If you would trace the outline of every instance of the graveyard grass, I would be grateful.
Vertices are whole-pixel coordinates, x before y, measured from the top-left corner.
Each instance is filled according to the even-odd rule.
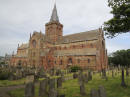
[[[0,87],[12,86],[16,85],[20,85],[25,83],[25,78],[22,78],[24,79],[10,81],[8,80],[0,80]]]
[[[126,87],[128,88],[124,88],[120,86],[121,82],[121,75],[119,76],[115,76],[113,79],[109,73],[108,80],[107,82],[106,80],[101,78],[100,75],[101,74],[97,74],[93,76],[93,80],[88,82],[89,83],[85,84],[86,89],[87,97],[90,97],[90,90],[93,88],[99,89],[97,88],[101,85],[103,85],[105,88],[107,93],[107,97],[130,97],[130,76],[125,79],[126,82],[128,86]],[[72,80],[65,81],[63,84],[63,87],[62,88],[58,90],[62,95],[63,92],[66,96],[67,97],[84,97],[86,96],[81,96],[80,94],[80,90],[78,82],[78,80],[76,79]],[[17,89],[17,90],[9,92],[9,93],[11,96],[12,97],[24,97],[24,89]],[[39,97],[38,94],[39,89],[38,86],[36,86],[35,93],[36,96],[34,97]]]

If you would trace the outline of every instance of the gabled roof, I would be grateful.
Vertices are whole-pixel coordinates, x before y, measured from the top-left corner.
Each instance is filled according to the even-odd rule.
[[[58,44],[63,43],[68,43],[81,41],[92,40],[99,39],[99,35],[101,34],[98,28],[97,30],[93,30],[85,32],[78,33],[69,35],[63,36],[63,38],[57,42]]]

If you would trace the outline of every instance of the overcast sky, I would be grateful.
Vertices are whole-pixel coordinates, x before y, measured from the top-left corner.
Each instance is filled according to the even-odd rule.
[[[0,56],[2,56],[6,53],[11,54],[14,50],[16,53],[17,45],[19,44],[26,43],[28,42],[30,33],[33,33],[33,31],[39,31],[41,30],[44,34],[45,32],[45,23],[47,23],[50,19],[50,18],[54,4],[54,0],[0,0]],[[107,5],[107,0],[57,0],[57,5],[58,13],[60,21],[64,26],[64,35],[86,31],[97,29],[106,21],[113,17],[110,13],[110,9],[111,10]],[[108,53],[121,49],[126,49],[130,48],[130,33],[126,33],[128,34],[123,34],[113,39],[106,39],[106,46],[108,50]]]

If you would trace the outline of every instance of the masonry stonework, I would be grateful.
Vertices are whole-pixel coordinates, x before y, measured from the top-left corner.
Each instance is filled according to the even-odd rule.
[[[10,63],[10,65],[17,66],[17,65],[21,65],[31,67],[35,67],[44,66],[44,69],[50,69],[55,68],[64,69],[73,66],[79,66],[83,68],[88,68],[96,70],[100,70],[108,68],[107,67],[107,51],[105,45],[104,33],[103,32],[101,28],[95,30],[84,32],[74,34],[70,35],[63,36],[63,26],[59,21],[59,19],[57,13],[56,5],[55,4],[51,18],[49,23],[45,24],[45,33],[44,35],[41,31],[39,32],[34,31],[32,35],[30,35],[30,37],[29,41],[27,44],[23,44],[19,46],[18,45],[17,54],[13,55],[12,56]]]

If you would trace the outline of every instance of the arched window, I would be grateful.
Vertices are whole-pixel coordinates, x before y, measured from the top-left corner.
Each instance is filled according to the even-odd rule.
[[[90,59],[88,59],[88,63],[90,63]]]
[[[22,65],[22,61],[20,59],[18,62],[18,66],[21,66]]]
[[[33,40],[32,43],[33,47],[36,48],[36,40]]]
[[[61,61],[60,59],[60,65],[64,64],[63,63],[62,59]]]
[[[68,63],[71,63],[72,65],[72,58],[69,58]]]

